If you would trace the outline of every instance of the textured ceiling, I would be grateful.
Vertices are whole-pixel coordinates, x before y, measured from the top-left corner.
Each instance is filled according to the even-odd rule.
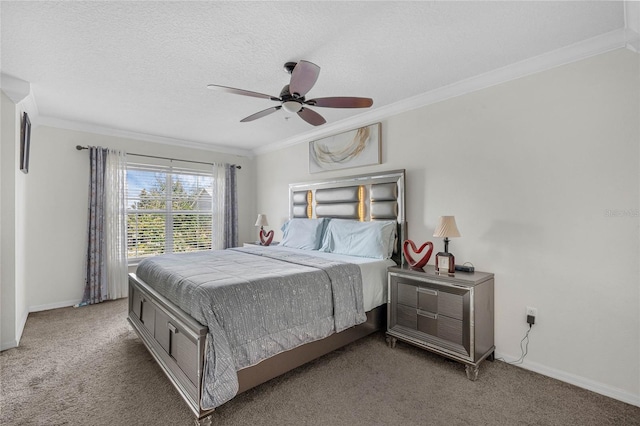
[[[285,61],[310,60],[322,68],[318,81],[307,97],[361,96],[374,98],[374,109],[570,45],[626,26],[622,2],[323,2],[1,2],[1,66],[4,73],[30,82],[41,117],[193,142],[251,150],[309,133],[315,128],[293,115],[280,111],[250,123],[239,123],[240,118],[277,104],[269,100],[239,96],[205,89],[211,83],[277,95],[290,78],[281,68]],[[316,108],[327,120],[325,127],[364,112],[360,110]]]

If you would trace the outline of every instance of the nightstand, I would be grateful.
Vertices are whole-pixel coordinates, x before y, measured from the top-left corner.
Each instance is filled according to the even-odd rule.
[[[261,245],[259,241],[256,241],[252,242],[245,242],[243,243],[243,247],[252,246],[261,246]],[[275,241],[271,242],[270,246],[276,246],[280,243],[278,242]]]
[[[406,266],[388,268],[387,344],[393,349],[398,339],[465,364],[467,377],[473,381],[477,379],[479,365],[486,357],[493,361],[494,351],[494,274],[484,272],[445,274],[438,273],[433,266],[428,265],[422,270],[414,270]]]

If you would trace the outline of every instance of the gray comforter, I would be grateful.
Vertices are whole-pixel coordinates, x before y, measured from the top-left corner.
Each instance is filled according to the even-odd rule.
[[[213,409],[234,397],[238,389],[237,370],[253,365],[269,357],[308,342],[320,339],[365,321],[366,317],[363,306],[361,272],[357,265],[333,261],[296,252],[256,246],[236,249],[159,256],[143,260],[137,268],[137,276],[209,329],[205,362],[201,408]]]

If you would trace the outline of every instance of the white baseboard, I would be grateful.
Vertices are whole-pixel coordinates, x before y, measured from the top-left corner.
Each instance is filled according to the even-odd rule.
[[[28,317],[29,311],[27,308],[25,311],[17,326],[16,334],[16,338],[8,341],[0,342],[0,352],[8,349],[14,348],[19,346],[19,342],[21,338]]]
[[[537,363],[525,360],[522,364],[517,364],[516,366],[580,387],[629,404],[640,407],[640,395],[635,394],[589,379],[559,370]],[[510,355],[496,352],[496,358],[501,358],[508,362],[516,361],[520,357],[514,357]]]
[[[16,341],[18,346],[26,324],[27,318],[28,320],[29,309],[25,309],[25,310],[21,319],[18,325],[16,336]]]
[[[18,346],[18,342],[17,340],[14,340],[10,341],[0,342],[0,351],[3,351],[9,349],[14,348]]]
[[[18,325],[17,334],[16,339],[3,342],[0,342],[0,351],[2,351],[13,348],[18,347],[20,339],[24,330],[29,313],[74,306],[81,302],[81,299],[65,301],[42,305],[32,306],[27,309],[24,313]]]
[[[77,299],[75,300],[65,301],[48,304],[42,305],[33,306],[29,307],[29,312],[36,312],[60,308],[69,307],[73,306],[81,302],[81,299]]]

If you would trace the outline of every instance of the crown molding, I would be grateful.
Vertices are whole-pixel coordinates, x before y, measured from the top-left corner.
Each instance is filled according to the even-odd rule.
[[[251,158],[253,157],[253,153],[249,150],[205,143],[172,138],[105,127],[97,125],[51,117],[39,116],[38,125],[43,125],[56,128],[71,130],[116,137],[130,139],[145,141],[169,145],[196,149]]]
[[[632,1],[624,0],[624,16],[625,28],[627,32],[627,42],[626,47],[630,50],[636,53],[640,53],[640,38],[638,33],[640,32],[640,2],[636,1]]]
[[[638,53],[640,53],[640,35],[636,32],[630,29],[626,29],[627,37],[627,42],[625,47],[633,52]]]
[[[3,73],[0,76],[0,83],[1,89],[16,105],[28,96],[31,90],[31,86],[29,82]]]
[[[34,96],[32,91],[30,90],[29,94],[19,103],[17,104],[21,110],[27,112],[29,116],[32,126],[37,126],[40,119],[38,107]]]
[[[19,107],[19,110],[27,112],[30,118],[32,125],[36,126],[39,117],[39,113],[37,105],[30,83],[24,80],[5,74],[1,74],[0,79],[0,85],[2,90],[11,100],[15,104]]]
[[[632,23],[637,21],[629,17],[640,9],[636,4],[625,6],[625,27],[590,39],[470,78],[344,119],[327,126],[323,126],[287,139],[256,148],[252,150],[178,139],[143,133],[133,132],[52,117],[39,116],[38,108],[29,82],[5,74],[1,75],[2,91],[13,101],[29,114],[34,126],[43,125],[59,128],[117,137],[140,140],[168,145],[191,148],[251,158],[259,155],[364,126],[383,120],[395,115],[490,87],[620,48],[627,48],[635,52],[640,52],[640,36]]]
[[[616,30],[528,59],[473,77],[363,113],[335,123],[331,125],[300,134],[290,138],[254,149],[253,154],[258,155],[328,136],[385,119],[395,115],[490,87],[533,74],[571,63],[639,42],[640,38],[636,32],[625,28]]]

